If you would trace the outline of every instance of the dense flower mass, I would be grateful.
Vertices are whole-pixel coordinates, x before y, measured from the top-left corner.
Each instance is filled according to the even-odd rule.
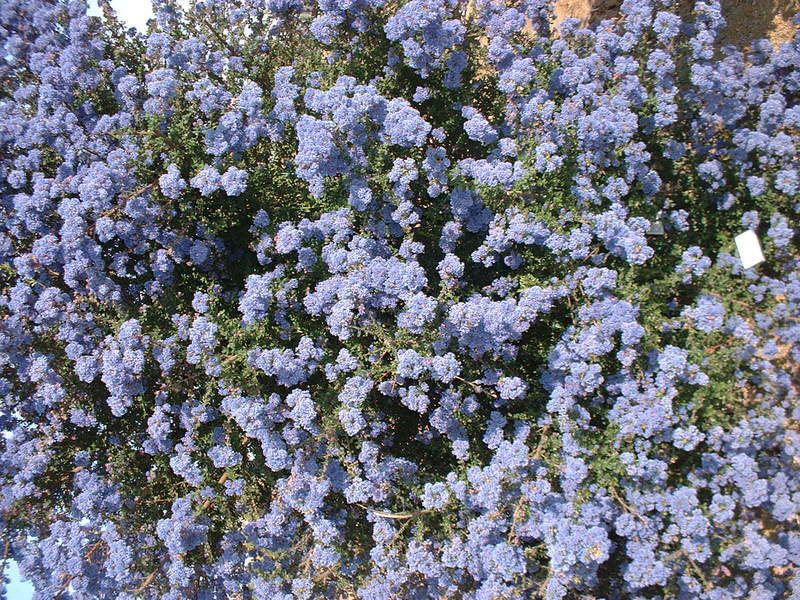
[[[800,207],[800,37],[778,46],[756,39],[746,51],[717,43],[725,22],[719,1],[624,0],[618,17],[585,29],[573,18],[556,25],[551,0],[318,0],[197,0],[186,12],[175,0],[157,0],[146,34],[123,27],[103,0],[103,17],[89,17],[84,0],[6,0],[0,4],[0,387],[0,517],[4,546],[42,600],[328,599],[776,599],[800,596],[800,260],[797,235]],[[765,261],[745,269],[733,238],[751,229],[761,242]]]

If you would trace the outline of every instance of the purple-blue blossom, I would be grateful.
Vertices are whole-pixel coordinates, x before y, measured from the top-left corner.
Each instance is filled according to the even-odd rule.
[[[217,169],[211,166],[205,166],[199,173],[190,180],[190,184],[195,188],[199,190],[202,195],[207,196],[218,190],[221,186],[221,177]]]
[[[167,169],[166,173],[159,178],[160,189],[165,196],[172,199],[178,199],[186,188],[186,182],[182,179],[178,167],[174,164],[170,164]]]
[[[414,108],[404,99],[396,98],[387,103],[387,112],[383,126],[385,134],[390,143],[405,147],[422,146],[431,130],[431,125],[425,121],[418,111]]]
[[[683,315],[688,318],[691,325],[701,331],[708,333],[719,329],[722,327],[726,313],[725,307],[719,300],[707,295],[700,296],[695,305],[684,310]]]
[[[223,173],[220,180],[220,185],[224,190],[228,196],[239,196],[244,192],[247,186],[248,172],[245,170],[232,166]]]

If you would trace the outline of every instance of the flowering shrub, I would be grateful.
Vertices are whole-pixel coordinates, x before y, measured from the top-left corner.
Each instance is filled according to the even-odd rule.
[[[548,0],[277,1],[206,0],[185,13],[171,0],[158,0],[148,34],[123,29],[105,3],[105,18],[88,17],[83,1],[7,0],[0,5],[4,57],[0,64],[0,270],[1,518],[6,551],[37,590],[37,599],[282,599],[783,598],[800,593],[800,445],[797,385],[800,332],[800,266],[797,247],[800,38],[777,49],[760,39],[746,53],[714,42],[725,21],[715,0],[700,2],[683,19],[669,0],[625,0],[620,18],[583,31],[569,18],[555,32]],[[749,228],[761,236],[766,262],[746,270],[734,253],[734,236]]]

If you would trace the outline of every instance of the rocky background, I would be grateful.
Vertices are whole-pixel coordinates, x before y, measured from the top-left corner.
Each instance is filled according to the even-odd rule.
[[[723,14],[727,22],[721,42],[746,47],[750,41],[761,38],[767,38],[775,44],[790,41],[797,27],[792,23],[792,17],[800,11],[800,0],[722,0]],[[560,0],[556,5],[557,22],[572,17],[579,19],[584,25],[598,23],[604,19],[617,17],[622,0]],[[692,4],[691,0],[683,0],[684,9],[688,14]]]

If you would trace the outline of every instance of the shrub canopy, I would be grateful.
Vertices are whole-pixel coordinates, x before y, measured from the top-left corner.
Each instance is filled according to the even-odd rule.
[[[800,593],[800,442],[797,392],[800,286],[797,242],[800,39],[777,48],[760,39],[745,52],[714,43],[724,21],[717,1],[697,2],[691,14],[679,16],[669,0],[625,0],[619,18],[585,30],[569,19],[555,32],[548,0],[408,0],[246,0],[194,2],[191,10],[160,0],[146,34],[122,27],[105,2],[103,18],[87,16],[84,1],[4,0],[0,8],[0,293],[0,519],[7,551],[43,599],[508,599],[781,598]],[[748,229],[758,235],[767,260],[746,270],[735,253],[734,236]]]

